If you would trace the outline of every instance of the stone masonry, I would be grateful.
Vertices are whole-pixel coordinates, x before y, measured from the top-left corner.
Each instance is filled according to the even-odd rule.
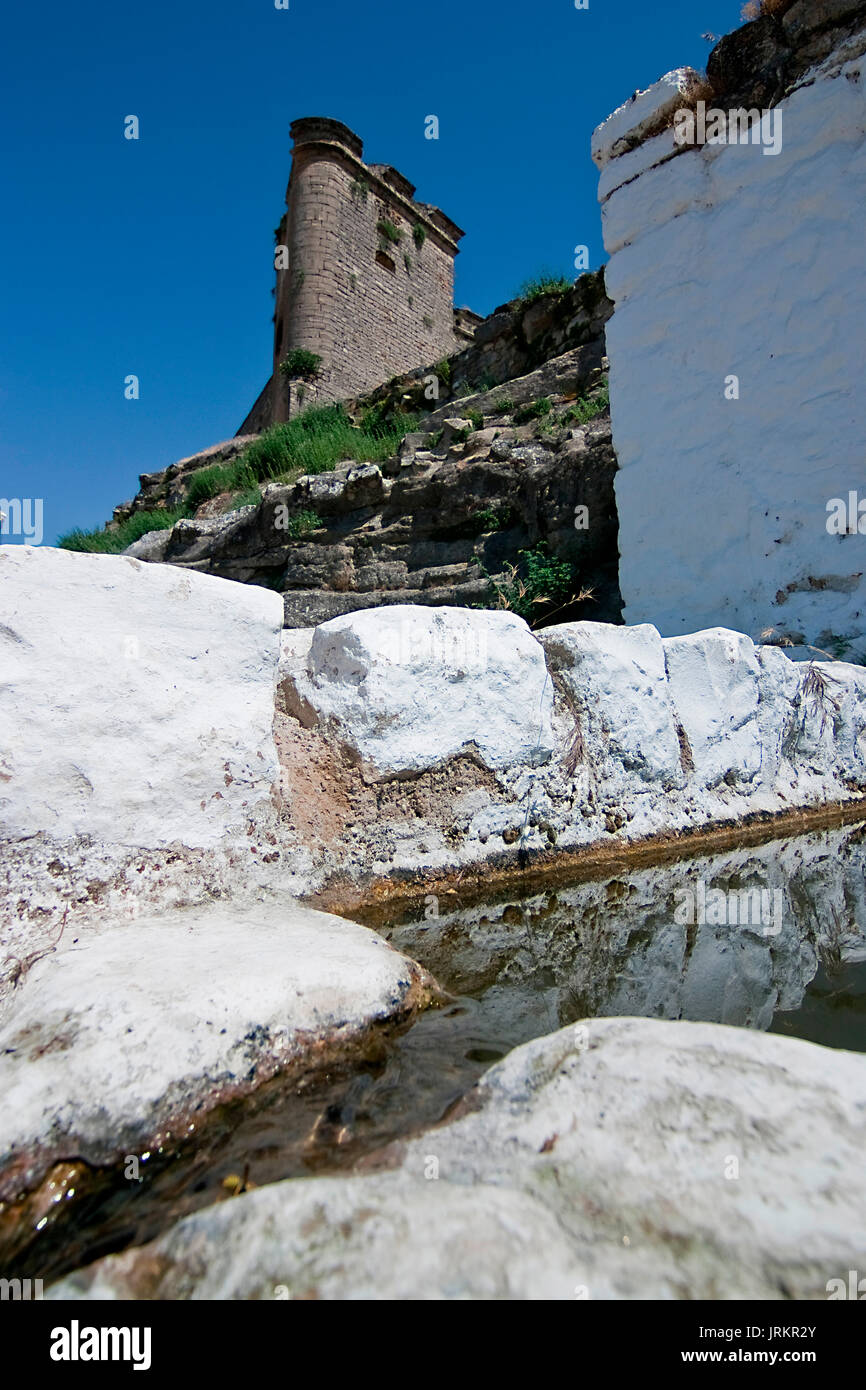
[[[363,163],[363,142],[341,122],[323,118],[303,118],[292,123],[292,170],[286,197],[287,207],[277,232],[277,271],[273,374],[238,433],[255,433],[311,404],[328,404],[360,393],[398,373],[458,351],[471,338],[475,316],[453,307],[454,260],[463,231],[436,207],[414,200],[415,187],[391,166]],[[320,370],[311,378],[283,376],[278,367],[294,349],[306,349],[322,358]]]

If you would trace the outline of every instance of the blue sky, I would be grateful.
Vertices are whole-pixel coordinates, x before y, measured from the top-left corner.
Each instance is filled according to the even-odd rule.
[[[7,9],[0,86],[3,175],[8,200],[0,231],[4,286],[0,311],[0,496],[44,499],[45,543],[74,526],[91,529],[137,490],[137,477],[234,434],[268,376],[271,351],[273,229],[280,218],[289,168],[289,123],[301,115],[329,115],[348,123],[365,141],[365,159],[393,164],[467,231],[457,263],[456,301],[486,315],[543,267],[571,275],[574,245],[589,244],[593,267],[604,259],[589,142],[592,128],[634,92],[680,64],[703,67],[710,48],[702,33],[724,34],[739,23],[740,0],[589,0],[589,10],[576,10],[573,1],[424,0],[292,0],[286,12],[269,0],[148,0],[147,5],[48,2]],[[123,139],[123,119],[131,113],[140,118],[140,141]],[[124,377],[140,377],[141,399],[124,400]],[[439,116],[439,142],[424,139],[424,117]]]

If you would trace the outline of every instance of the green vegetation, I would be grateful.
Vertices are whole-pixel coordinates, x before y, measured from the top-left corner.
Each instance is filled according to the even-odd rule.
[[[363,203],[367,202],[369,191],[369,182],[363,178],[356,178],[351,185],[351,194],[352,198]]]
[[[252,487],[244,491],[234,494],[223,509],[224,513],[234,511],[247,506],[257,506],[261,499],[261,490],[257,487]]]
[[[515,408],[515,401],[511,397],[506,395],[492,403],[494,410],[500,413],[512,413]]]
[[[400,245],[404,234],[398,229],[396,225],[387,219],[382,219],[377,224],[377,230],[384,241],[392,245]]]
[[[234,461],[200,470],[191,477],[186,504],[177,509],[137,513],[115,530],[72,531],[57,542],[64,549],[117,554],[149,531],[168,528],[184,517],[191,516],[201,503],[223,492],[239,493],[250,500],[259,483],[273,481],[290,482],[302,475],[332,471],[338,462],[351,459],[361,462],[381,462],[395,453],[403,436],[416,428],[417,417],[376,407],[365,413],[360,428],[352,424],[341,405],[309,409],[288,422],[270,427]]]
[[[493,508],[487,507],[475,512],[471,519],[473,524],[477,529],[477,535],[500,530],[502,525],[502,519]]]
[[[293,538],[303,537],[320,526],[321,522],[317,512],[310,510],[301,510],[289,518],[286,528],[288,535]]]
[[[480,431],[484,426],[484,416],[480,411],[472,410],[468,410],[465,417],[470,420],[475,431]]]
[[[185,508],[178,508],[137,513],[111,532],[103,529],[85,532],[77,528],[59,538],[58,547],[68,550],[95,553],[118,553],[150,531],[168,529],[187,514]]]
[[[450,387],[452,376],[452,369],[449,359],[443,357],[433,368],[434,372],[439,378],[445,386]]]
[[[549,414],[552,407],[552,403],[549,397],[543,397],[528,403],[515,410],[513,416],[515,424],[522,424],[542,417]]]
[[[573,565],[549,555],[546,542],[541,541],[533,548],[519,551],[519,563],[509,567],[509,576],[504,580],[491,580],[490,602],[480,606],[506,609],[514,612],[531,623],[538,615],[538,607],[553,605],[555,609],[590,596],[587,591],[576,592],[576,578]]]
[[[408,252],[403,254],[404,264],[407,271],[409,274],[411,272],[413,265],[412,259]]]
[[[540,274],[527,280],[521,285],[516,297],[523,305],[528,304],[545,295],[552,294],[561,295],[572,288],[572,281],[560,275],[556,275],[550,272],[541,272]]]
[[[319,372],[321,367],[322,359],[320,355],[304,349],[292,349],[279,365],[279,370],[282,375],[291,378],[313,379]]]
[[[423,246],[427,237],[427,233],[425,227],[420,222],[416,222],[413,227],[412,236],[415,246],[420,250]]]
[[[609,407],[610,401],[608,385],[606,381],[600,389],[590,396],[580,399],[562,417],[562,423],[573,421],[580,425],[584,424],[601,414]]]

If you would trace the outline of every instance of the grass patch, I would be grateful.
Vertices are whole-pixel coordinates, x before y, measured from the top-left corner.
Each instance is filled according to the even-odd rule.
[[[148,531],[169,528],[182,518],[191,516],[201,503],[223,492],[239,493],[251,501],[259,483],[273,481],[289,482],[302,475],[329,472],[341,461],[381,462],[395,454],[404,435],[417,428],[417,416],[387,411],[383,406],[366,411],[360,428],[352,425],[342,406],[311,408],[288,422],[270,427],[235,460],[223,465],[213,465],[192,475],[185,504],[177,509],[137,513],[116,530],[72,531],[58,540],[59,548],[102,553],[119,553]]]
[[[425,227],[420,222],[416,222],[413,227],[412,232],[412,237],[416,248],[420,251],[424,244],[427,238],[427,233]]]
[[[516,297],[522,304],[526,305],[545,295],[554,294],[561,295],[572,288],[572,281],[563,276],[547,272],[543,272],[538,275],[527,280],[521,285]]]
[[[185,507],[137,513],[114,530],[99,529],[87,532],[77,528],[60,537],[57,542],[58,548],[81,552],[115,554],[120,552],[150,531],[168,529],[187,514]]]
[[[399,245],[404,235],[394,223],[387,219],[382,219],[377,224],[377,229],[383,241],[391,245]]]
[[[316,529],[322,524],[318,514],[314,511],[308,509],[299,511],[290,517],[286,526],[287,535],[296,539],[304,536]]]

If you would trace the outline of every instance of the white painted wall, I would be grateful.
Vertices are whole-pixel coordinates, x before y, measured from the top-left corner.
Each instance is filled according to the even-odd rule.
[[[855,489],[866,503],[866,86],[865,33],[804,78],[782,105],[782,151],[771,157],[758,145],[676,147],[672,130],[651,137],[653,97],[661,114],[670,111],[672,86],[687,92],[696,74],[675,73],[616,113],[593,137],[609,263],[606,286],[617,307],[608,329],[614,443],[621,468],[616,481],[625,623],[653,622],[666,636],[721,625],[757,636],[770,626],[824,647],[832,636],[853,638],[852,657],[866,651],[866,535],[829,535],[826,503]],[[739,376],[740,400],[724,399],[725,377]],[[631,112],[638,145],[628,150]]]

